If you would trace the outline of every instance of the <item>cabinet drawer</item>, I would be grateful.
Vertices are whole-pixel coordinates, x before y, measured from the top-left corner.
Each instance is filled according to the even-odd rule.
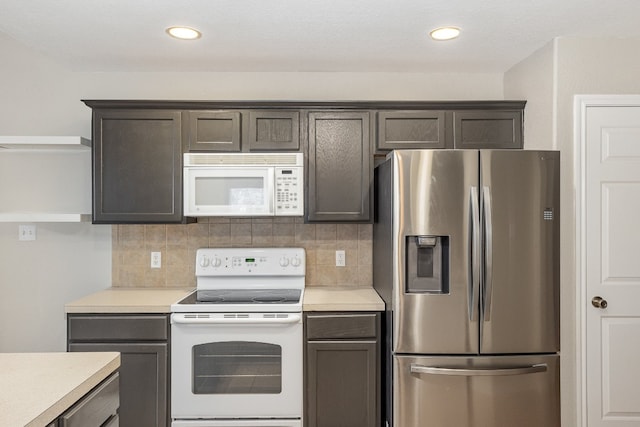
[[[91,315],[87,316],[69,315],[68,320],[68,337],[69,341],[87,341],[94,342],[127,340],[148,341],[168,340],[168,319],[166,315],[158,316],[147,316],[143,315],[127,316],[113,316]]]
[[[333,339],[376,338],[377,334],[377,315],[374,313],[360,313],[356,314],[343,314],[307,315],[306,320],[306,331],[308,340],[319,339]]]
[[[60,417],[59,422],[59,427],[84,427],[101,426],[116,415],[119,405],[119,375],[116,373],[106,380]]]

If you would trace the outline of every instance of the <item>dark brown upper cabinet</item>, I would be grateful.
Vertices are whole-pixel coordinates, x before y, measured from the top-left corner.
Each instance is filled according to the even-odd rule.
[[[382,111],[378,112],[378,134],[376,147],[377,151],[387,151],[395,149],[446,148],[445,129],[445,111],[430,110],[408,111]]]
[[[181,112],[172,110],[123,109],[93,109],[93,223],[178,223],[182,221],[182,157],[181,134]]]
[[[425,104],[429,109],[379,110],[377,121],[376,154],[383,154],[394,149],[519,149],[523,148],[523,121],[524,101],[464,102],[458,102]]]
[[[249,111],[249,134],[247,142],[249,151],[300,151],[300,113],[296,111],[268,110]]]
[[[435,148],[523,148],[524,101],[184,101],[129,100],[83,100],[93,111],[93,223],[182,223],[182,155],[183,151],[244,152],[287,151],[304,152],[306,159],[306,192],[305,219],[309,222],[372,222],[372,182],[374,154],[383,154],[394,149]]]
[[[321,111],[308,113],[308,168],[306,217],[308,222],[371,222],[371,191],[373,158],[371,148],[370,111]]]
[[[463,149],[518,149],[523,148],[523,111],[481,111],[453,111],[453,132],[454,148]]]
[[[241,113],[237,111],[185,111],[186,123],[186,136],[189,151],[198,151],[237,152],[241,151]]]
[[[186,128],[184,133],[189,151],[230,152],[265,151],[300,151],[300,112],[294,111],[265,109],[261,110],[226,111],[205,111],[193,110],[185,112],[185,118]]]

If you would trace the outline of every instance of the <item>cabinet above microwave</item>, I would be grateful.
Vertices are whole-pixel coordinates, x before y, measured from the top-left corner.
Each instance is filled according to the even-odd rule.
[[[0,222],[81,222],[90,220],[91,208],[91,140],[76,136],[0,136]]]

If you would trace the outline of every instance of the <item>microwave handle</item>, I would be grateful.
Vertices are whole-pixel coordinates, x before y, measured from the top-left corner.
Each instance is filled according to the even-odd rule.
[[[275,200],[276,196],[275,189],[275,168],[270,168],[267,174],[266,179],[266,195],[270,195],[270,197],[267,197],[267,211],[269,215],[275,214]]]

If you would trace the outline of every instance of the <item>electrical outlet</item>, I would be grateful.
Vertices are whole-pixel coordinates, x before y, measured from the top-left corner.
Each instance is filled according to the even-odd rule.
[[[36,240],[36,226],[37,225],[34,224],[30,225],[19,225],[19,236],[18,236],[20,241],[32,241]]]
[[[346,264],[346,258],[345,251],[343,250],[336,250],[336,266],[339,267],[344,267]]]
[[[151,268],[161,268],[161,252],[151,252]]]

